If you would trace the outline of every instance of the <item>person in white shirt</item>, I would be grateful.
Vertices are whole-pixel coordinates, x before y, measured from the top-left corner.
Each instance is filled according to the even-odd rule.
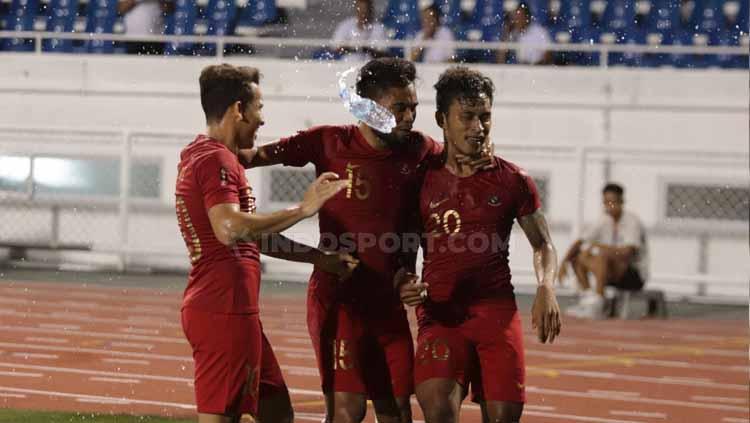
[[[385,55],[378,48],[378,44],[386,39],[385,29],[382,23],[375,22],[373,18],[373,5],[371,0],[356,0],[355,4],[356,16],[347,19],[339,23],[333,35],[333,40],[337,48],[338,53],[342,54],[342,60],[357,61],[365,61]],[[351,41],[359,41],[368,42],[367,46],[359,47],[347,44]]]
[[[452,44],[454,40],[453,33],[450,28],[440,25],[440,11],[438,6],[434,4],[424,8],[421,12],[421,23],[422,27],[421,31],[417,33],[414,39],[416,41],[433,41],[442,43],[438,46],[422,47],[411,48],[406,57],[415,62],[438,63],[452,62],[455,58],[455,50]]]
[[[173,7],[173,2],[168,0],[118,0],[118,13],[123,16],[126,35],[163,35],[165,31],[164,15]],[[126,42],[126,50],[128,54],[163,54],[163,44],[158,42]]]
[[[604,290],[607,285],[623,290],[641,290],[649,276],[649,257],[644,226],[637,216],[624,210],[624,189],[618,184],[610,183],[605,186],[602,193],[605,214],[585,235],[571,246],[560,265],[558,277],[560,282],[567,276],[567,264],[573,268],[582,296],[579,304],[568,310],[570,314],[582,317],[600,317],[604,304]],[[589,283],[589,274],[593,275],[597,285],[592,289]]]
[[[553,58],[551,52],[546,50],[543,45],[551,42],[551,37],[545,28],[541,25],[532,21],[532,17],[531,12],[527,4],[522,2],[510,15],[508,29],[504,32],[503,41],[514,42],[521,44],[521,47],[515,51],[516,62],[520,64],[536,65],[551,64]],[[508,51],[498,51],[497,58],[498,63],[506,63],[508,55]]]

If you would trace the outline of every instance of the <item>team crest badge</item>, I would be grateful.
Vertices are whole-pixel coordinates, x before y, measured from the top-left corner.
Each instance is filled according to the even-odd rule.
[[[499,206],[502,203],[497,195],[494,195],[490,197],[488,201],[488,205],[495,207]]]

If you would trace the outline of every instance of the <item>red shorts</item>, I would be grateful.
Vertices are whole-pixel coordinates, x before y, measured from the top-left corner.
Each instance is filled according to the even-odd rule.
[[[405,310],[401,308],[379,316],[364,316],[354,310],[348,304],[334,304],[319,297],[311,288],[308,292],[307,310],[308,328],[316,355],[320,374],[323,393],[342,392],[366,394],[370,399],[379,399],[408,396],[414,392],[413,377],[413,361],[414,351],[412,338]]]
[[[248,413],[256,416],[259,400],[263,396],[286,389],[281,371],[270,344],[263,333],[258,314],[226,314],[207,312],[184,307],[182,311],[182,324],[183,330],[192,348],[195,365],[195,390],[197,409],[199,413],[227,415],[236,415]]]
[[[466,319],[459,323],[441,323],[434,318],[419,327],[418,343],[415,368],[415,381],[417,385],[431,378],[452,378],[466,388],[470,383],[475,402],[482,400],[512,402],[525,402],[525,368],[522,329],[520,315],[513,299],[497,299],[470,306],[467,311]],[[424,307],[420,312],[424,313]]]

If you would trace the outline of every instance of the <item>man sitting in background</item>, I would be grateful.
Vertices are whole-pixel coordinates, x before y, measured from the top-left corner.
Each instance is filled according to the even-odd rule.
[[[342,55],[342,60],[357,61],[366,61],[372,58],[380,57],[385,54],[376,48],[380,42],[386,40],[385,29],[383,24],[374,20],[374,15],[373,4],[371,0],[356,0],[354,4],[355,5],[356,15],[345,20],[339,23],[334,33],[333,38],[338,53]],[[349,45],[348,42],[369,42],[369,45],[359,47],[355,45]]]
[[[552,63],[552,54],[542,45],[551,43],[550,35],[542,25],[532,21],[532,15],[530,10],[528,4],[522,2],[518,6],[510,15],[506,22],[509,24],[503,34],[502,41],[519,43],[521,46],[512,53],[502,50],[497,53],[497,63],[514,63],[532,65],[542,65]],[[515,58],[515,61],[509,59],[513,54]]]
[[[571,265],[582,293],[579,304],[568,309],[568,314],[580,317],[601,318],[604,305],[604,290],[607,285],[624,290],[641,290],[648,276],[648,252],[644,227],[639,218],[634,214],[624,211],[624,190],[619,184],[609,183],[603,189],[603,202],[605,214],[594,227],[572,245],[561,263],[558,277],[561,282],[567,276],[567,264]],[[592,290],[589,283],[589,274],[593,274],[597,285]]]
[[[454,41],[453,33],[450,28],[440,25],[440,11],[438,6],[434,4],[421,10],[421,18],[422,30],[416,34],[415,41],[430,41],[441,42],[442,44],[438,46],[419,46],[410,50],[406,57],[415,62],[436,63],[452,62],[455,57],[455,50],[451,43]]]

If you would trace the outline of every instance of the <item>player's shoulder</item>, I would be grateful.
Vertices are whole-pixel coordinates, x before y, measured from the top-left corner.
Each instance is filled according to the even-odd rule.
[[[412,131],[410,140],[408,145],[412,146],[413,151],[417,153],[420,159],[433,159],[437,157],[442,157],[443,153],[443,144],[430,136],[420,131]]]
[[[529,176],[526,170],[517,164],[507,160],[499,156],[495,155],[493,158],[493,165],[494,163],[493,171],[500,174],[517,177],[522,177],[524,178]]]
[[[225,146],[219,142],[204,136],[199,136],[190,144],[184,148],[181,154],[181,159],[184,163],[188,163],[195,167],[201,167],[212,163],[216,163],[226,167],[231,167],[235,165],[239,165],[239,158]]]

